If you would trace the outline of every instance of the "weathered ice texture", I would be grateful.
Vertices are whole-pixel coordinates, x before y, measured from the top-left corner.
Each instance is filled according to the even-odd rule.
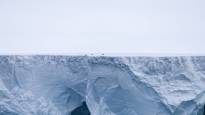
[[[106,57],[100,56],[96,57],[82,56],[0,56],[0,115],[71,115],[80,112],[86,115],[170,115],[204,115],[205,95],[205,57]],[[84,108],[89,109],[89,111],[82,110]]]

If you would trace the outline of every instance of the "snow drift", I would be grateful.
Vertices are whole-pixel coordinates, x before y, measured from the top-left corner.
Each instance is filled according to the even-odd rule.
[[[73,111],[85,102],[91,114],[92,115],[204,115],[205,95],[205,57],[109,57],[69,56],[0,56],[0,115],[71,115],[72,111]]]

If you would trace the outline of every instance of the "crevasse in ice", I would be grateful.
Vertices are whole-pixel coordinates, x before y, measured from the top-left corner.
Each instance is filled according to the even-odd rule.
[[[91,115],[204,115],[205,95],[205,57],[112,57],[100,56],[96,57],[82,56],[0,56],[0,115],[70,115],[73,111],[85,102]]]

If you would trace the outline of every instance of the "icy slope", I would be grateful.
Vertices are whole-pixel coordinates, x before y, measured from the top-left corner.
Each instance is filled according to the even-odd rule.
[[[92,115],[204,115],[205,95],[205,57],[100,57],[78,56],[0,56],[0,115],[70,115],[72,111],[78,107],[85,101],[91,114]]]

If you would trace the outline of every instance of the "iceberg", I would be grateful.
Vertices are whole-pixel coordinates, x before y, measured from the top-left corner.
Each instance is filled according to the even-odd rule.
[[[132,57],[120,56],[116,57],[102,56],[47,56],[38,55],[28,56],[0,56],[0,115],[205,115],[205,57],[201,56],[195,56],[161,57]]]

